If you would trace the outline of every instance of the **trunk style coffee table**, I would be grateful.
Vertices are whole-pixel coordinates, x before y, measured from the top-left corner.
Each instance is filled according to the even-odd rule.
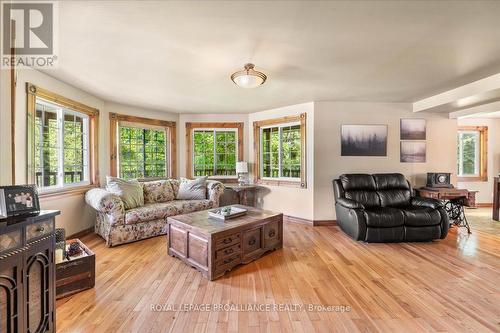
[[[207,279],[212,280],[216,279],[240,264],[246,264],[260,257],[266,252],[283,247],[283,214],[240,205],[232,205],[249,210],[245,215],[224,221],[208,217],[208,210],[170,217],[167,218],[168,228],[168,254],[178,258],[200,271]]]

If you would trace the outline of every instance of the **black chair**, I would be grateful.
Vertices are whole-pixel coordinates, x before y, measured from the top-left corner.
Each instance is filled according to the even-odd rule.
[[[417,197],[413,197],[411,185],[402,174],[393,173],[389,174],[344,174],[333,181],[336,204],[337,223],[344,232],[354,239],[369,242],[430,241],[436,239],[444,239],[448,233],[449,223],[448,216],[440,201],[433,199]]]

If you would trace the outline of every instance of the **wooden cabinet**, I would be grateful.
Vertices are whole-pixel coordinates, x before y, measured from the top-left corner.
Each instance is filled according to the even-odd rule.
[[[180,259],[199,270],[202,274],[210,280],[214,280],[238,265],[248,263],[260,257],[267,252],[282,247],[283,233],[283,214],[260,210],[252,207],[238,206],[248,209],[247,215],[225,222],[209,218],[207,211],[197,212],[168,218],[168,253]]]
[[[36,216],[23,219],[10,218],[5,220],[0,220],[0,332],[12,333],[17,332],[55,332],[55,270],[54,257],[55,237],[54,232],[55,216],[60,213],[56,211],[45,211]]]

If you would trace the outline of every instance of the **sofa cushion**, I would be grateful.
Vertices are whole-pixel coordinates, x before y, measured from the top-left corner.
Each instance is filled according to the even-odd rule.
[[[178,215],[206,209],[212,208],[213,202],[205,199],[206,200],[176,200],[163,203],[152,203],[126,211],[125,214],[125,224],[130,224],[146,222],[161,219],[165,219],[170,216]]]
[[[366,207],[379,207],[380,205],[380,199],[378,194],[376,191],[358,190],[348,190],[350,191],[345,191],[345,198],[353,200],[361,204]]]
[[[339,176],[342,186],[345,191],[358,190],[369,190],[376,191],[376,185],[373,176],[368,174],[344,174]]]
[[[411,189],[409,184],[404,175],[397,173],[390,174],[374,174],[373,177],[374,178],[381,204],[382,207],[396,207],[405,206],[409,205],[411,197]]]
[[[403,212],[405,216],[405,225],[410,226],[418,227],[419,226],[429,226],[440,225],[441,221],[441,216],[439,211],[435,209],[426,207],[411,206],[402,208]]]
[[[106,190],[117,195],[118,195],[123,202],[125,209],[130,209],[144,205],[144,197],[142,185],[135,179],[131,180],[127,180],[114,177],[108,176],[106,177],[107,185]]]
[[[207,181],[208,177],[202,177],[192,180],[184,178],[181,178],[178,195],[177,194],[177,199],[182,200],[202,200],[207,198]]]
[[[171,185],[171,180],[157,180],[155,181],[142,182],[143,187],[144,199],[144,203],[158,203],[171,201],[175,199],[174,191]]]
[[[395,227],[404,225],[404,215],[402,210],[394,208],[386,207],[373,207],[365,210],[364,213],[367,227],[374,227],[378,228],[385,227]]]

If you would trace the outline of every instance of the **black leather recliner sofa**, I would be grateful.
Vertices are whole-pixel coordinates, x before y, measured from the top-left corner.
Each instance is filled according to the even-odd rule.
[[[391,174],[344,174],[333,181],[336,204],[337,223],[343,231],[354,239],[369,242],[375,242],[430,241],[436,239],[444,239],[448,233],[449,219],[440,201],[433,199],[413,197],[411,186],[402,174],[393,173]]]

